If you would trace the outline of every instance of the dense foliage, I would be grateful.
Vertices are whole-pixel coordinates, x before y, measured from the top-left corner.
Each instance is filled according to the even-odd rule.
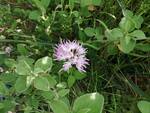
[[[150,31],[150,0],[0,0],[0,113],[141,113],[150,113]],[[77,63],[70,64],[70,70],[62,70],[63,64],[63,60],[56,60],[54,53],[58,44],[64,41],[76,41],[80,43],[79,45],[86,48],[86,52],[82,52],[86,55],[88,64],[83,72],[77,67]],[[59,52],[63,46],[59,46]],[[67,56],[65,60],[69,60]],[[82,67],[86,67],[83,64]]]

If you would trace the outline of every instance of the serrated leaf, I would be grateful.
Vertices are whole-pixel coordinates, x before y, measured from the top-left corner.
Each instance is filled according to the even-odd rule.
[[[38,90],[49,91],[50,87],[49,86],[49,80],[48,82],[47,78],[43,77],[39,77],[41,76],[37,77],[34,79],[34,84],[35,88],[40,89]]]

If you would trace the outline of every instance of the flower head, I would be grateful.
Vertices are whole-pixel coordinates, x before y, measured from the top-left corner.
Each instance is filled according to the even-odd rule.
[[[64,61],[63,70],[65,71],[69,70],[72,66],[74,66],[81,72],[85,72],[86,65],[88,65],[88,60],[85,55],[86,55],[87,52],[85,48],[83,48],[83,47],[79,42],[75,41],[62,41],[60,44],[56,45],[55,50],[54,57],[55,57],[57,61]]]

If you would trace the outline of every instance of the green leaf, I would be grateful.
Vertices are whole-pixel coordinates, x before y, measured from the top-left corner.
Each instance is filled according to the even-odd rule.
[[[130,33],[130,35],[137,38],[134,39],[139,40],[146,39],[146,37],[143,31],[139,30],[136,30]]]
[[[18,62],[22,60],[26,61],[30,66],[31,67],[33,67],[34,59],[26,57],[27,56],[19,56],[17,59]]]
[[[2,103],[0,103],[0,109],[4,108],[4,104]]]
[[[84,33],[85,32],[87,36],[91,37],[95,35],[95,29],[93,28],[88,27],[84,29]]]
[[[14,59],[12,59],[8,58],[10,59],[5,59],[5,62],[4,62],[6,66],[11,67],[9,68],[13,68],[16,67],[17,63]]]
[[[21,55],[25,55],[24,56],[29,54],[28,50],[24,47],[27,45],[23,44],[17,44],[17,50]]]
[[[101,2],[101,0],[81,0],[81,4],[80,2],[81,7],[83,7],[91,5],[99,6]]]
[[[52,66],[52,58],[51,58],[47,56],[42,58],[41,58],[37,60],[34,66],[34,72],[37,73],[46,72],[51,70]]]
[[[32,61],[31,63],[30,60],[24,59],[19,59],[18,63],[16,67],[16,73],[18,73],[20,75],[30,75],[32,71],[31,65]]]
[[[38,90],[49,91],[50,87],[49,86],[49,80],[48,82],[47,78],[43,77],[36,77],[34,80],[34,84],[35,88],[40,89]]]
[[[1,79],[5,84],[12,82],[13,84],[16,80],[18,75],[15,73],[2,73],[1,76],[2,74]]]
[[[62,88],[66,88],[67,86],[66,82],[60,82],[62,83],[59,83],[55,86],[58,86],[56,87],[61,89]]]
[[[95,38],[98,40],[103,40],[102,29],[102,28],[97,27],[95,30]]]
[[[137,44],[136,45],[136,49],[146,52],[149,52],[150,50],[150,44],[146,44],[141,43]]]
[[[72,10],[74,8],[75,0],[69,0],[69,5]]]
[[[92,0],[81,0],[81,4],[80,2],[81,7],[86,7],[84,6],[92,5]]]
[[[41,0],[41,4],[43,5],[46,10],[49,5],[51,1],[52,0]]]
[[[85,75],[87,74],[83,73],[80,72],[76,70],[73,72],[73,76],[74,76],[76,80],[81,80],[87,76]]]
[[[60,100],[55,100],[50,103],[51,108],[54,113],[70,113],[69,108],[67,105],[67,104]]]
[[[55,93],[54,92],[50,90],[51,91],[41,91],[41,93],[42,97],[46,99],[47,100],[51,100],[55,97]]]
[[[24,92],[27,88],[26,81],[26,77],[25,76],[21,76],[16,80],[15,87],[16,92],[20,93]]]
[[[100,5],[101,1],[102,0],[92,0],[93,5],[98,6]]]
[[[84,31],[85,30],[82,30],[80,29],[78,34],[81,41],[85,41],[87,36],[86,35]]]
[[[27,105],[24,109],[24,113],[31,113],[32,111],[32,107],[28,106]]]
[[[102,113],[102,111],[104,103],[104,97],[98,93],[89,93],[91,94],[86,94],[77,98],[74,103],[73,107],[73,111],[75,112],[79,112],[81,110],[86,109],[90,109],[90,112],[88,113]]]
[[[127,53],[131,52],[134,48],[136,44],[136,41],[132,39],[127,43],[126,42],[126,38],[120,38],[120,45],[118,45],[118,47],[122,52]]]
[[[54,79],[55,78],[50,75],[49,75],[46,77],[49,82],[49,86],[52,88],[56,86],[55,85],[57,84],[57,81]]]
[[[15,101],[14,101],[10,99],[5,99],[6,100],[2,101],[3,103],[2,102],[3,106],[3,107],[4,108],[0,109],[0,113],[8,113],[8,111],[12,110],[16,105],[15,106]],[[1,105],[1,107],[2,107],[2,106]]]
[[[150,113],[150,102],[146,101],[139,101],[137,105],[139,109],[141,112],[142,113]]]
[[[121,29],[117,28],[115,28],[111,30],[106,30],[105,34],[109,41],[113,41],[117,40],[122,37],[123,37],[123,33],[122,33]]]
[[[123,10],[123,14],[125,17],[129,17],[132,18],[133,16],[133,12],[129,10],[125,10],[124,12]]]
[[[116,46],[112,43],[110,43],[107,47],[107,51],[108,55],[114,55],[118,53],[118,49],[117,46]]]
[[[29,75],[31,76],[27,76],[26,80],[27,78],[26,85],[28,88],[32,83],[35,78],[35,76]]]
[[[125,38],[125,43],[128,44],[129,44],[131,40],[133,37],[126,35],[128,36],[123,37]]]
[[[69,92],[71,90],[67,89],[62,89],[58,91],[58,94],[61,98],[62,97],[66,96]]]
[[[4,96],[7,91],[7,89],[5,85],[1,80],[0,82],[0,96],[2,93],[2,96],[3,94]]]
[[[69,88],[71,88],[75,82],[76,80],[74,76],[69,76],[67,81],[68,83]]]
[[[134,20],[129,19],[125,17],[124,16],[121,20],[121,22],[119,24],[120,28],[126,32],[130,32],[134,30],[135,29],[135,25],[133,21]]]
[[[35,10],[36,11],[31,11],[29,14],[29,19],[33,20],[40,21],[41,15],[41,13],[39,11]]]
[[[45,14],[46,12],[46,11],[45,7],[44,7],[42,2],[38,0],[32,0],[39,9],[41,10],[43,16]]]
[[[144,20],[143,20],[142,16],[138,15],[134,15],[133,19],[134,21],[135,26],[137,29],[141,28],[141,24],[142,24]]]
[[[77,112],[78,113],[90,113],[90,109],[88,108],[84,109],[83,109]]]

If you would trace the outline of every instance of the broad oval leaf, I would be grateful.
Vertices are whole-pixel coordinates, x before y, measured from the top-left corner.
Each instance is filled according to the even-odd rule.
[[[81,0],[81,4],[80,2],[81,7],[83,7],[91,5],[99,6],[101,2],[101,0]]]
[[[71,113],[69,110],[69,108],[66,103],[60,100],[55,100],[50,103],[51,108],[54,113]]]
[[[28,64],[29,63],[23,60],[19,61],[19,62],[16,67],[16,72],[20,75],[30,75],[32,70],[31,69],[30,65]]]
[[[134,30],[135,28],[134,20],[128,19],[127,17],[123,17],[121,20],[121,22],[119,24],[120,28],[126,32],[130,32]]]
[[[83,109],[88,109],[91,111],[88,113],[102,113],[102,111],[104,103],[104,97],[98,93],[89,93],[91,94],[86,94],[77,98],[74,103],[73,108],[73,110],[75,113],[81,111]]]
[[[130,33],[130,34],[133,38],[134,36],[136,40],[139,40],[146,39],[146,37],[143,31],[140,30],[136,30]]]
[[[26,77],[25,76],[21,76],[16,80],[15,87],[16,92],[21,93],[23,92],[28,88],[26,84]]]
[[[121,29],[117,28],[115,28],[111,30],[106,30],[105,34],[109,41],[113,41],[117,40],[122,37],[123,37],[123,33],[122,33]]]
[[[34,72],[37,73],[46,72],[51,70],[52,66],[52,58],[51,58],[47,56],[42,58],[41,58],[37,60],[34,66]]]
[[[150,102],[146,101],[139,101],[137,105],[139,109],[141,112],[142,113],[150,113]]]
[[[34,80],[34,84],[35,88],[40,89],[38,90],[49,91],[50,87],[49,86],[49,80],[48,82],[47,78],[43,77],[36,77]]]
[[[90,27],[87,27],[87,29],[86,27],[84,31],[87,36],[91,37],[95,35],[95,29]]]
[[[125,37],[122,38],[120,38],[120,45],[119,43],[118,47],[122,52],[126,53],[130,53],[134,48],[136,44],[136,41],[132,39],[127,43],[126,39],[127,40],[126,38],[130,38],[128,37],[125,38]]]

